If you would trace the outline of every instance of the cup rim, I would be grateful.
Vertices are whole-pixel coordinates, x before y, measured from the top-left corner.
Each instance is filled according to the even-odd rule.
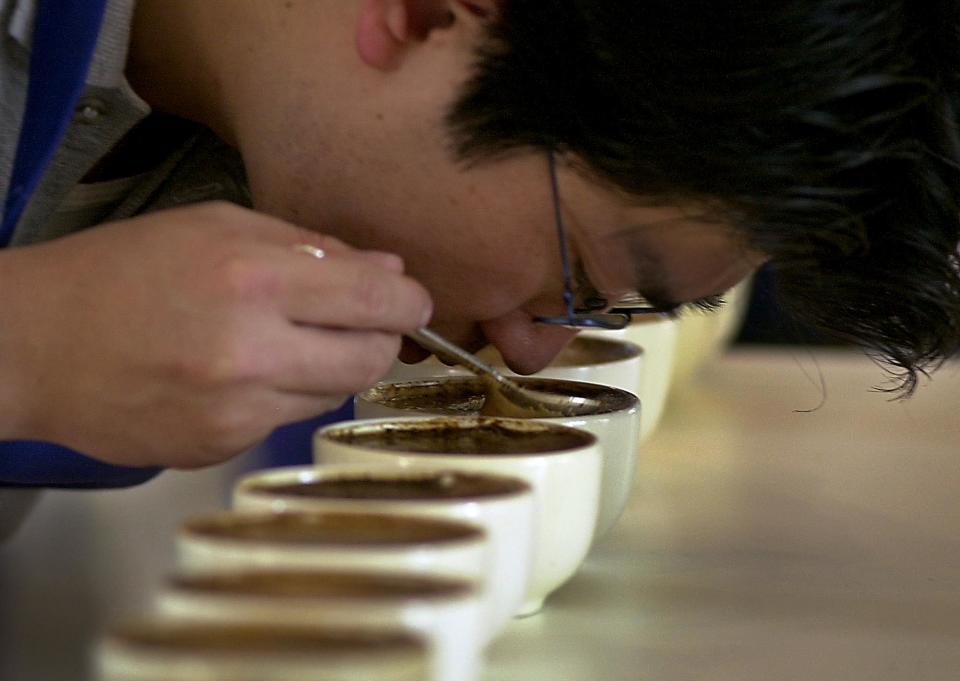
[[[526,480],[511,474],[459,469],[451,465],[439,465],[435,467],[402,468],[389,464],[339,463],[290,466],[263,470],[245,475],[234,485],[234,496],[241,494],[265,500],[290,501],[312,501],[358,506],[388,504],[420,506],[431,505],[454,505],[466,503],[491,503],[519,498],[532,494],[532,487]],[[457,475],[493,479],[510,483],[514,489],[505,489],[482,495],[465,495],[453,497],[427,497],[391,498],[331,496],[315,498],[294,494],[284,494],[271,489],[272,485],[291,485],[299,482],[308,483],[325,479],[348,479],[380,475],[390,478],[417,478],[424,479],[447,475]]]
[[[556,423],[574,418],[578,420],[591,420],[599,418],[608,418],[616,414],[630,413],[639,409],[639,397],[629,391],[612,386],[568,379],[559,379],[534,376],[511,377],[521,385],[542,386],[567,386],[577,389],[576,394],[594,397],[603,393],[613,395],[616,400],[615,407],[592,414],[581,414],[574,417],[553,416],[518,419],[509,419],[525,422]],[[458,383],[482,386],[482,380],[475,376],[448,375],[420,379],[382,382],[357,394],[354,400],[403,411],[403,407],[396,407],[371,398],[371,396],[390,387],[424,387],[437,386],[444,383]],[[418,412],[407,408],[410,413],[431,416],[441,416],[451,418],[467,418],[477,416],[472,414],[438,414],[427,411]],[[508,419],[508,417],[485,417],[489,418]],[[482,392],[481,388],[473,392]]]
[[[400,415],[340,422],[320,427],[314,433],[314,451],[319,441],[330,441],[342,446],[374,449],[371,445],[355,445],[333,439],[330,434],[342,430],[361,429],[378,430],[388,427],[397,429],[416,430],[440,424],[457,424],[466,429],[475,424],[497,424],[511,428],[566,435],[579,442],[565,448],[540,451],[506,453],[490,451],[477,451],[463,452],[425,449],[414,451],[399,449],[377,449],[378,452],[393,453],[400,455],[417,455],[441,457],[474,456],[496,457],[501,460],[530,460],[540,457],[571,455],[599,446],[599,438],[589,431],[538,418],[526,419],[501,417],[422,414],[408,416]],[[451,465],[438,463],[437,468]]]
[[[435,603],[468,601],[483,595],[476,581],[445,575],[381,572],[371,569],[347,569],[265,568],[242,568],[226,571],[194,573],[172,573],[163,580],[162,591],[165,595],[186,596],[202,599],[293,602],[314,601],[334,603],[359,603],[371,605],[401,603]],[[321,582],[325,580],[345,583],[345,588],[337,593],[335,584],[332,589],[311,588],[311,582]],[[279,583],[283,579],[294,579],[293,588],[273,590],[262,586]]]
[[[191,516],[182,522],[176,532],[176,538],[198,540],[208,545],[251,548],[261,547],[272,550],[306,552],[317,550],[351,553],[373,553],[431,547],[440,550],[467,547],[488,542],[487,531],[481,526],[463,521],[411,515],[350,511],[309,511],[305,510],[287,511],[239,510],[232,509]],[[408,523],[422,527],[431,526],[435,529],[448,531],[449,536],[404,540],[391,540],[372,543],[351,543],[320,541],[292,541],[276,537],[245,537],[211,531],[214,526],[228,524],[232,521],[242,521],[250,524],[276,522],[283,519],[319,518],[323,516],[332,517],[356,517],[360,516],[399,523]]]
[[[114,626],[102,636],[100,650],[146,656],[152,659],[172,657],[237,658],[298,662],[314,658],[337,662],[366,657],[391,659],[396,656],[421,656],[429,653],[428,643],[413,631],[398,627],[355,627],[258,624],[250,622],[207,622],[153,615],[124,621]],[[233,647],[219,648],[197,643],[197,635],[211,632],[257,637],[262,634],[269,640],[285,642],[276,648],[266,646],[260,650]],[[177,634],[184,635],[185,642],[168,644],[162,637]],[[347,643],[343,649],[336,649],[337,642]],[[334,650],[324,649],[322,644],[332,644]]]

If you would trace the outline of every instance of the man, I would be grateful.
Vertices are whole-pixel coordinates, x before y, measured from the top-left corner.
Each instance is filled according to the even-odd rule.
[[[57,442],[113,464],[191,467],[219,462],[255,444],[281,424],[319,414],[379,379],[397,354],[411,362],[426,354],[400,335],[426,324],[472,349],[492,341],[519,372],[543,367],[575,332],[536,319],[563,313],[563,280],[549,170],[553,157],[568,249],[585,291],[610,302],[635,289],[660,308],[713,299],[769,259],[781,268],[785,295],[813,322],[863,343],[903,371],[908,390],[920,370],[954,350],[960,325],[956,263],[958,172],[955,121],[956,5],[823,0],[804,3],[715,3],[706,8],[676,2],[473,0],[140,0],[110,0],[75,119],[15,228],[12,247],[0,253],[0,437]],[[33,2],[6,0],[1,16],[14,35],[5,46],[3,183],[13,164],[9,131],[22,129],[8,102],[25,100]],[[86,212],[75,196],[99,185],[112,198]],[[205,200],[224,196],[254,209]]]

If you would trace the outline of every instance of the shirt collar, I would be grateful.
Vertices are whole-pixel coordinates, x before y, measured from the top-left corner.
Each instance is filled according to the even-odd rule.
[[[34,20],[36,9],[36,0],[0,0],[0,16],[8,16],[6,30],[7,34],[25,48],[29,49],[31,45]]]

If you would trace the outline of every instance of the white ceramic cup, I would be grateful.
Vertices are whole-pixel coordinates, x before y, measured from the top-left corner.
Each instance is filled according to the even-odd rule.
[[[428,653],[425,642],[406,632],[324,630],[272,625],[209,624],[161,619],[150,619],[115,629],[102,639],[94,656],[98,681],[359,681],[422,681],[430,676]]]
[[[581,382],[534,378],[516,378],[520,384],[532,389],[591,397],[601,400],[605,406],[595,414],[531,419],[538,422],[560,424],[588,431],[596,436],[600,444],[602,459],[601,490],[595,537],[600,537],[612,527],[624,509],[631,493],[639,449],[641,415],[639,400],[635,395],[616,388]],[[357,418],[381,418],[430,414],[447,415],[474,415],[483,404],[484,384],[480,379],[473,377],[445,377],[440,378],[389,384],[383,382],[355,397],[355,411]]]
[[[661,420],[673,377],[678,320],[661,315],[638,315],[631,324],[621,330],[587,330],[580,333],[584,336],[605,339],[617,339],[633,343],[642,350],[642,362],[637,376],[638,386],[636,393],[640,399],[642,414],[640,429],[640,443],[644,442],[653,434]]]
[[[527,615],[539,611],[546,596],[568,580],[584,560],[592,540],[596,520],[601,466],[600,451],[596,437],[589,433],[535,420],[450,417],[426,419],[393,418],[336,424],[317,430],[314,439],[314,454],[318,463],[390,464],[406,468],[443,467],[516,476],[528,482],[533,490],[535,508],[534,543],[531,575],[525,596],[516,614]],[[508,523],[500,529],[503,534],[512,533]],[[502,545],[507,546],[515,541],[507,538]]]
[[[674,389],[679,389],[686,385],[701,367],[713,360],[725,351],[742,325],[745,316],[748,311],[753,278],[749,277],[732,288],[723,296],[725,303],[720,309],[708,312],[689,311],[679,317],[678,322],[676,357],[674,363],[671,384]]]
[[[484,604],[477,586],[472,582],[431,577],[402,577],[378,573],[257,570],[207,575],[177,576],[167,580],[157,599],[157,610],[161,616],[191,621],[280,626],[296,625],[309,628],[384,631],[410,630],[426,641],[431,656],[432,681],[475,681],[479,675],[483,645],[480,621]]]
[[[484,621],[487,640],[495,637],[521,605],[530,577],[534,535],[534,499],[530,485],[520,478],[440,469],[402,470],[390,465],[374,466],[367,464],[335,464],[326,466],[281,468],[254,473],[240,480],[234,490],[233,503],[236,510],[368,512],[447,519],[473,523],[484,528],[490,541],[491,569],[482,587],[486,607]]]
[[[204,574],[256,568],[353,570],[441,576],[470,579],[482,583],[489,571],[489,542],[483,529],[470,524],[424,518],[366,513],[273,513],[228,511],[192,518],[182,524],[176,535],[177,567],[182,574]]]

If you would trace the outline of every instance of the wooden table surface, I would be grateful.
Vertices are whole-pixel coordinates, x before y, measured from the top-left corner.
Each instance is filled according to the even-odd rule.
[[[615,529],[598,544],[577,576],[549,599],[542,614],[513,622],[490,649],[483,681],[954,681],[960,674],[960,364],[946,366],[909,401],[893,402],[870,388],[884,379],[877,366],[853,351],[735,350],[705,369],[672,397],[660,428],[643,449],[632,501]],[[18,534],[0,548],[0,679],[22,681],[83,679],[86,652],[104,624],[145,609],[173,560],[173,530],[187,515],[225,507],[230,484],[249,462],[241,461],[196,473],[168,473],[140,488],[116,492],[48,492]]]

